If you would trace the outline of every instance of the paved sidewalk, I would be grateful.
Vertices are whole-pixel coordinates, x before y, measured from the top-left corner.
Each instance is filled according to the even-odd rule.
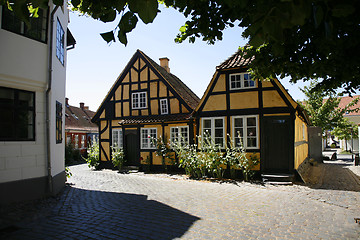
[[[1,239],[196,239],[360,239],[360,225],[355,223],[354,218],[360,216],[360,186],[344,163],[326,163],[322,166],[324,178],[322,183],[309,187],[298,185],[281,187],[246,183],[225,183],[189,180],[181,176],[171,176],[163,174],[120,174],[112,170],[92,171],[85,164],[71,167],[73,175],[69,180],[71,186],[67,187],[56,204],[52,205],[51,211],[34,221],[22,221],[17,224],[18,230],[0,234]]]

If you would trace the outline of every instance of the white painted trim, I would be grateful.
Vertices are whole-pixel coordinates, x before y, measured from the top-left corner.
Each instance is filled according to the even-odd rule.
[[[218,119],[222,119],[223,121],[223,146],[220,148],[225,148],[226,144],[225,124],[225,117],[204,117],[206,118],[201,118],[201,145],[203,145],[204,122],[206,120],[211,120],[211,137],[215,142],[215,120]]]
[[[244,75],[246,74],[250,75],[250,73],[246,72],[242,73],[238,73],[230,74],[229,77],[229,89],[232,90],[247,89],[251,88],[255,88],[258,86],[256,86],[256,82],[254,79],[254,86],[245,87],[244,80],[245,82]],[[240,75],[240,76],[241,87],[237,88],[239,87],[232,88],[231,83],[231,76],[237,76],[235,75]]]
[[[234,142],[235,144],[235,119],[238,118],[242,118],[243,120],[243,135],[244,133],[243,139],[243,143],[244,149],[259,149],[259,140],[260,142],[259,135],[259,124],[258,115],[239,115],[237,116],[231,116],[232,126],[231,125],[232,135],[232,139]],[[247,147],[247,124],[246,119],[251,117],[255,117],[256,119],[256,147]]]

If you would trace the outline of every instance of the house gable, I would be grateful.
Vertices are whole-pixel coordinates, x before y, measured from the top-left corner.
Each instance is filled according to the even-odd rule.
[[[152,116],[161,115],[161,100],[166,98],[166,101],[162,101],[163,105],[167,104],[167,114],[190,114],[196,106],[199,100],[197,96],[189,89],[174,75],[169,73],[139,50],[138,50],[131,59],[110,90],[99,108],[92,121],[95,122],[102,119],[119,119],[136,117],[141,116]],[[136,108],[132,98],[139,97],[146,99],[146,107],[142,107]]]

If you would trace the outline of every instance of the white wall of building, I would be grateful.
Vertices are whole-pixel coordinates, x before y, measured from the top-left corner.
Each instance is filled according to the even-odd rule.
[[[48,68],[48,55],[49,45],[2,29],[0,27],[0,86],[5,87],[35,92],[35,141],[0,141],[0,184],[23,180],[43,177],[47,177],[47,169],[46,146],[47,141],[46,134],[46,92],[49,73]],[[53,38],[53,54],[52,89],[50,93],[50,141],[51,175],[54,177],[64,172],[65,120],[64,121],[65,107],[65,102],[66,60],[66,36],[68,21],[68,11],[65,0],[64,8],[58,8],[55,15]],[[65,62],[63,66],[56,56],[56,27],[57,19],[60,20],[65,33],[65,48],[64,52]],[[56,144],[56,101],[62,103],[63,109],[63,139],[62,143]],[[2,9],[0,5],[0,26],[1,20]],[[48,29],[48,34],[50,34],[50,23]],[[49,16],[53,7],[51,5]]]

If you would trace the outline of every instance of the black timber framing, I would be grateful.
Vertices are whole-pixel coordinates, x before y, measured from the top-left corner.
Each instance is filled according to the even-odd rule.
[[[187,103],[173,88],[167,81],[158,71],[146,58],[140,51],[137,51],[130,60],[121,74],[117,79],[116,82],[104,100],[102,105],[99,108],[99,109],[94,116],[92,120],[94,122],[101,120],[100,117],[101,113],[105,110],[106,103],[110,101],[112,96],[114,96],[116,90],[122,83],[122,81],[129,72],[129,83],[124,83],[129,85],[129,94],[130,104],[129,109],[130,107],[129,115],[132,116],[131,103],[132,83],[135,81],[132,81],[131,70],[132,68],[136,70],[133,66],[139,59],[142,59],[147,67],[148,67],[148,71],[152,70],[153,72],[158,78],[157,82],[162,81],[165,85],[171,92],[173,96],[175,96],[180,103],[184,105],[186,109],[191,113],[192,109]],[[149,75],[148,81],[139,81],[138,83],[146,82],[150,81],[150,71],[148,77]],[[158,84],[158,92],[159,90],[159,82]],[[123,109],[123,104],[121,108]],[[137,75],[140,77],[140,74]],[[148,96],[149,99],[149,93]],[[122,112],[123,115],[123,110]]]

